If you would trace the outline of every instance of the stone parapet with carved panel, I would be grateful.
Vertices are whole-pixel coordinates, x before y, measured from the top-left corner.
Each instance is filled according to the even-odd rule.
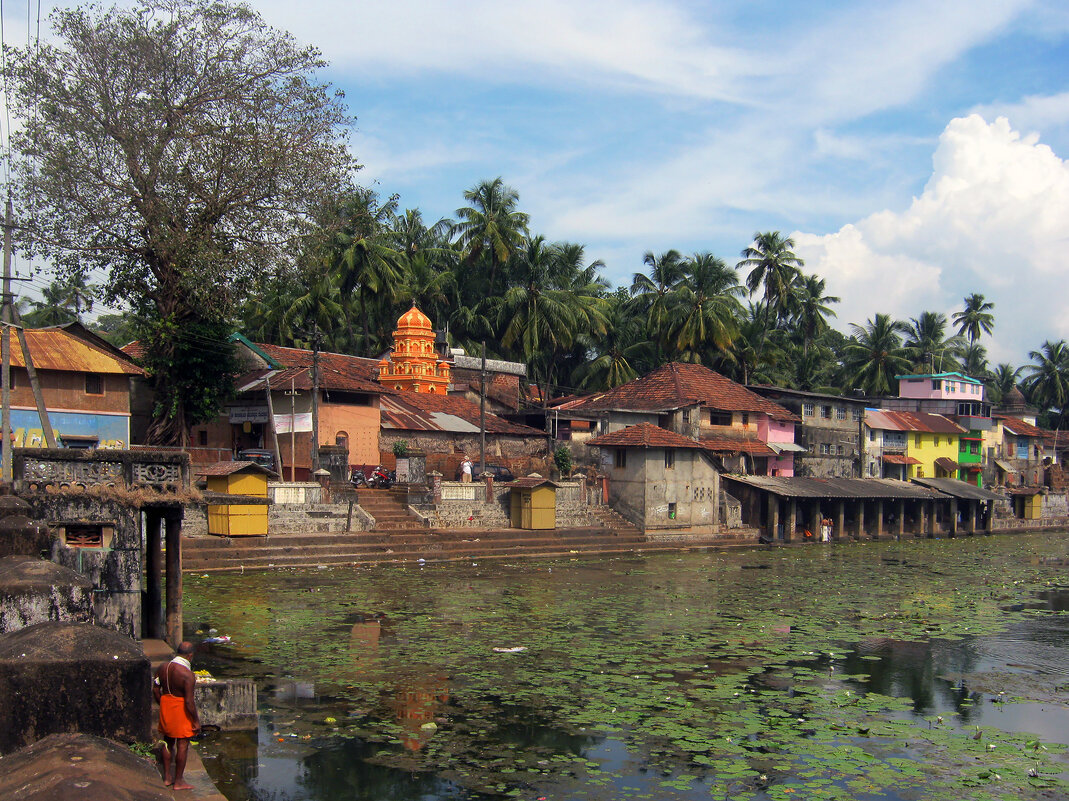
[[[62,488],[103,486],[129,488],[146,487],[167,491],[188,490],[190,485],[190,462],[188,454],[171,451],[154,451],[46,449],[17,449],[13,449],[13,467],[15,484],[18,489],[42,490],[48,487]]]

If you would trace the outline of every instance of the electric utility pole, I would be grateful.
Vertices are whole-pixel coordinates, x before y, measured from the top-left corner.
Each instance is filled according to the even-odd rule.
[[[318,448],[319,444],[318,407],[319,383],[319,368],[320,334],[317,323],[315,323],[313,333],[313,349],[311,410],[312,420],[311,468],[313,475],[320,468]],[[315,480],[311,476],[309,480]]]
[[[9,197],[6,204],[4,224],[2,310],[2,318],[0,318],[0,346],[0,383],[2,383],[0,431],[2,454],[2,466],[0,466],[0,480],[5,483],[12,483],[13,477],[11,414],[11,394],[10,333],[12,321],[11,266],[11,257],[12,205]]]

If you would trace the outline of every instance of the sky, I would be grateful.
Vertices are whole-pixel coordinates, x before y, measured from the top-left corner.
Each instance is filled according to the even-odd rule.
[[[995,304],[995,334],[982,339],[991,361],[1024,365],[1045,340],[1069,339],[1066,287],[1069,266],[1069,3],[971,0],[849,2],[643,2],[636,0],[369,2],[262,0],[251,3],[272,24],[321,49],[330,66],[323,75],[344,91],[355,121],[351,149],[363,166],[358,180],[432,220],[454,216],[467,188],[499,176],[518,193],[534,234],[585,245],[588,260],[601,259],[613,286],[629,286],[647,251],[711,252],[733,265],[756,231],[777,230],[792,236],[807,271],[826,279],[828,294],[841,297],[834,325],[846,333],[881,312],[907,320],[929,310],[953,315],[967,294],[979,293]],[[5,26],[18,36],[18,10],[5,3]]]

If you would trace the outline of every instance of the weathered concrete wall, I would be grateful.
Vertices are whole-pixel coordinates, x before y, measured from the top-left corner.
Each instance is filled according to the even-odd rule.
[[[716,534],[719,527],[719,474],[699,451],[672,449],[673,462],[671,467],[666,466],[666,454],[664,449],[651,448],[632,451],[629,456],[644,456],[645,517],[643,527],[647,534],[656,532],[687,531],[709,535]]]
[[[202,725],[214,725],[226,730],[256,729],[257,725],[257,699],[255,683],[252,679],[224,679],[220,680],[202,681],[198,680],[195,686],[195,703]]]
[[[71,495],[38,493],[31,498],[35,517],[50,524],[54,535],[51,557],[53,561],[88,577],[95,588],[94,612],[97,625],[117,630],[136,640],[141,634],[142,551],[140,511],[121,503],[78,494]],[[73,547],[67,544],[66,537],[71,524],[98,523],[105,531],[102,547]]]
[[[0,634],[12,632],[39,623],[50,621],[74,623],[93,623],[92,584],[85,576],[62,566],[34,557],[10,556],[0,559]]]
[[[92,735],[75,733],[51,735],[4,758],[0,779],[0,798],[22,801],[170,801],[176,796],[168,787],[164,787],[154,763],[137,755],[126,746]]]
[[[744,527],[742,516],[742,504],[738,499],[722,490],[720,501],[720,516],[721,524],[724,529],[736,529]]]
[[[0,726],[0,753],[6,754],[28,745],[50,734],[79,731],[124,742],[149,741],[152,715],[150,664],[138,643],[122,634],[89,624],[42,623],[0,636],[0,709],[4,710],[5,725]]]
[[[409,449],[425,452],[428,456],[432,454],[450,454],[458,451],[473,454],[479,453],[480,437],[479,433],[469,434],[459,434],[452,432],[435,432],[383,430],[380,435],[380,451],[392,454],[393,444],[401,440],[406,441]],[[487,457],[495,459],[543,455],[546,449],[546,439],[541,436],[522,437],[487,433],[486,448]]]
[[[494,484],[492,502],[486,503],[486,486],[481,482],[467,483],[451,481],[442,481],[442,502],[432,510],[432,526],[439,528],[465,528],[488,529],[510,527],[511,492],[507,485]],[[600,503],[600,497],[596,486],[588,487],[583,480],[561,482],[557,490],[556,523],[558,528],[582,527],[600,524],[591,510]]]

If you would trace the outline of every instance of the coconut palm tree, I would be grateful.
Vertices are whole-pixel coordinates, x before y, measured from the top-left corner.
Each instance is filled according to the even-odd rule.
[[[754,233],[753,243],[742,251],[742,259],[738,264],[739,268],[749,268],[746,285],[752,295],[763,284],[763,297],[766,314],[778,323],[785,317],[791,300],[792,290],[797,276],[804,263],[793,251],[794,241],[789,237],[783,237],[779,231]],[[766,323],[766,332],[770,326],[770,319]]]
[[[990,335],[993,330],[994,320],[992,312],[995,305],[991,302],[986,302],[982,294],[974,293],[964,298],[964,307],[962,311],[954,313],[953,318],[954,324],[958,326],[958,335],[967,336],[971,344],[975,343],[983,331]]]
[[[645,332],[645,319],[635,313],[625,290],[621,289],[607,299],[607,323],[604,335],[594,339],[590,360],[577,371],[580,386],[590,391],[611,389],[635,379],[645,367],[651,365],[654,355],[654,349]]]
[[[960,365],[963,372],[968,375],[982,380],[989,376],[986,347],[974,342],[960,350]]]
[[[672,304],[673,294],[685,277],[684,260],[678,251],[671,249],[658,256],[648,250],[643,257],[643,262],[648,269],[649,274],[635,272],[630,290],[635,310],[646,317],[648,334],[658,346],[658,361],[668,338],[666,330],[669,310]]]
[[[908,350],[913,369],[933,373],[937,371],[953,370],[958,368],[955,356],[964,347],[964,340],[959,336],[946,337],[948,321],[945,314],[932,311],[923,311],[919,317],[911,318],[905,338],[904,347]]]
[[[494,297],[498,268],[507,262],[522,245],[528,233],[529,215],[517,210],[519,196],[517,192],[504,184],[501,177],[488,181],[483,181],[464,193],[464,198],[470,205],[456,210],[457,221],[453,229],[465,261],[474,265],[479,258],[485,256],[489,264],[489,278],[485,297]]]
[[[705,252],[696,254],[684,262],[684,274],[675,291],[667,325],[669,341],[677,354],[692,354],[691,360],[700,361],[703,354],[709,348],[724,350],[729,347],[737,332],[737,320],[742,310],[739,299],[745,292],[739,283],[737,272],[711,253]]]
[[[825,280],[813,275],[799,275],[793,290],[794,324],[802,339],[802,353],[806,356],[812,343],[829,328],[828,318],[837,316],[835,312],[830,308],[830,304],[839,303],[841,298],[824,294],[826,289]]]
[[[30,327],[45,327],[59,325],[77,320],[77,315],[73,307],[72,297],[67,282],[53,280],[42,289],[42,297],[41,301],[31,300],[32,310],[25,317],[25,324]]]
[[[1038,351],[1030,351],[1029,356],[1034,362],[1021,368],[1027,374],[1023,382],[1023,387],[1032,403],[1044,410],[1058,410],[1060,417],[1065,417],[1066,405],[1069,401],[1069,346],[1064,339],[1056,342],[1045,341]]]
[[[848,371],[854,387],[861,389],[868,395],[879,395],[890,394],[895,384],[895,376],[907,372],[910,365],[907,351],[902,344],[902,336],[909,332],[908,325],[885,314],[877,313],[874,318],[867,321],[865,325],[851,324],[852,336],[844,349]]]
[[[1018,383],[1024,367],[1015,368],[1009,363],[1001,363],[990,373],[986,383],[988,392],[988,400],[995,405],[1000,405]]]

